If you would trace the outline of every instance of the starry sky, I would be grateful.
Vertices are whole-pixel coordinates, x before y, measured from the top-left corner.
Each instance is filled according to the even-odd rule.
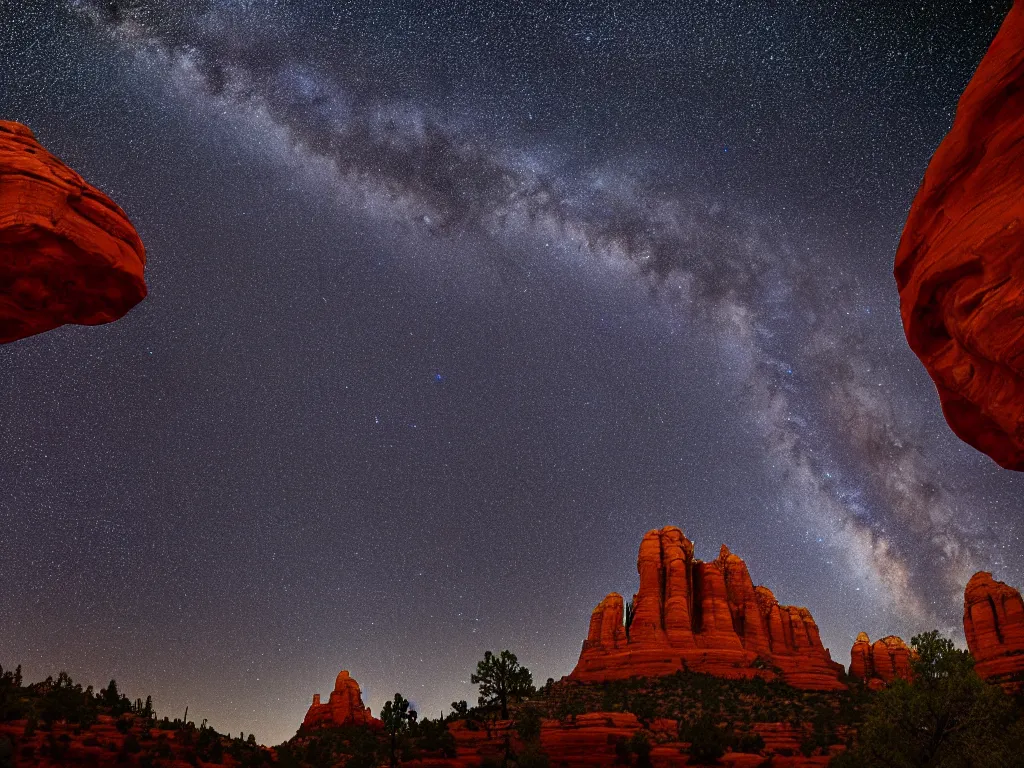
[[[147,246],[150,297],[120,322],[97,328],[67,327],[0,348],[0,664],[22,663],[30,680],[63,670],[96,686],[115,676],[129,696],[152,694],[160,714],[188,716],[274,744],[293,734],[314,692],[327,694],[339,669],[349,668],[374,712],[397,690],[434,717],[453,700],[476,698],[468,677],[485,649],[512,648],[540,681],[572,670],[594,605],[609,591],[634,592],[636,548],[645,530],[677,523],[709,560],[725,542],[783,602],[809,606],[835,659],[847,663],[853,637],[940,629],[961,640],[962,587],[976,569],[1024,585],[1020,513],[1024,476],[1005,471],[955,438],[942,419],[933,385],[903,339],[891,266],[903,222],[930,156],[952,122],[956,103],[1010,2],[806,3],[547,0],[508,3],[296,0],[0,0],[0,117],[29,124],[43,144],[125,208]]]

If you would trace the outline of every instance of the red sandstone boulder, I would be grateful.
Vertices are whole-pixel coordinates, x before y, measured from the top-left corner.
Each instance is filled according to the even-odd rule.
[[[862,632],[857,637],[851,651],[851,663],[849,673],[850,677],[863,681],[872,689],[881,689],[897,677],[909,680],[911,676],[911,662],[913,652],[900,637],[888,636],[871,644],[868,635]]]
[[[995,581],[988,572],[979,572],[972,577],[965,588],[964,629],[968,647],[975,660],[975,669],[980,676],[993,682],[1003,683],[1007,689],[1020,688],[1024,675],[1024,604],[1020,592],[1002,582]]]
[[[638,676],[655,677],[685,669],[733,678],[760,676],[768,678],[779,676],[796,687],[821,690],[842,690],[842,666],[832,661],[822,643],[814,620],[806,609],[780,605],[768,588],[754,587],[744,561],[723,546],[718,558],[709,564],[693,558],[693,545],[676,526],[648,532],[642,540],[638,560],[640,587],[633,600],[634,612],[628,634],[623,620],[623,598],[615,592],[607,596],[594,610],[579,661],[569,677],[587,683]]]
[[[94,325],[119,319],[147,295],[144,279],[145,251],[142,242],[124,212],[105,195],[44,149],[29,129],[18,123],[0,121],[0,343],[10,342],[69,323]]]
[[[320,694],[314,694],[312,704],[307,712],[301,727],[305,729],[328,727],[338,727],[346,725],[364,725],[381,727],[380,721],[372,717],[370,709],[363,705],[359,684],[350,676],[349,671],[343,670],[337,675],[335,686],[327,703],[321,703]]]
[[[907,340],[934,380],[946,419],[958,437],[990,456],[1003,467],[1024,471],[1024,177],[1024,4],[1015,3],[959,102],[953,126],[933,156],[910,212],[895,259],[895,277],[900,292],[902,318]]]

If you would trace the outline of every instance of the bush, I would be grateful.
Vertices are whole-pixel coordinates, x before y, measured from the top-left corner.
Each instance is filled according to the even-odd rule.
[[[523,741],[531,742],[539,739],[541,731],[541,716],[538,710],[534,707],[524,706],[516,713],[514,723],[516,732]]]
[[[734,750],[741,753],[759,754],[764,750],[766,745],[762,736],[754,732],[746,732],[737,737],[734,743]]]
[[[614,749],[616,757],[615,762],[616,765],[631,765],[632,761],[632,750],[627,740],[623,739],[619,739],[615,741]]]
[[[530,743],[519,754],[516,759],[516,763],[519,768],[548,768],[550,764],[549,756],[540,748],[538,743]]]
[[[650,696],[644,695],[640,695],[634,697],[627,707],[628,711],[633,713],[642,723],[647,724],[657,716],[657,702]]]
[[[651,746],[646,733],[639,731],[634,733],[629,742],[629,748],[632,753],[636,755],[636,762],[635,764],[637,768],[651,768],[652,764],[650,758]]]
[[[433,752],[440,752],[445,758],[452,758],[456,756],[456,743],[454,737],[449,731],[446,722],[440,719],[435,721],[425,719],[418,724],[419,744],[421,749]]]
[[[692,762],[696,764],[715,764],[725,753],[728,741],[725,733],[707,714],[693,723],[681,729],[681,740],[690,742],[690,748],[689,752]]]
[[[556,708],[555,715],[559,720],[575,722],[577,716],[586,712],[586,708],[584,702],[575,696],[567,696],[560,702]]]
[[[971,766],[1000,768],[1024,765],[1020,745],[1024,743],[1024,728],[1019,710],[1002,690],[981,680],[973,670],[973,660],[967,651],[957,649],[951,641],[934,631],[913,637],[911,644],[917,655],[911,662],[913,684],[899,678],[875,695],[868,706],[866,719],[859,733],[860,745],[832,761],[835,766],[857,766],[883,764],[897,766]]]

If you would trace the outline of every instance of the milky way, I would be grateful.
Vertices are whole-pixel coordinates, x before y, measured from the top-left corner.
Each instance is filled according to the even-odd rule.
[[[747,456],[714,456],[714,442],[701,462],[725,467],[733,485],[748,488],[756,510],[718,516],[732,500],[692,487],[672,510],[629,511],[601,535],[623,535],[620,560],[647,527],[671,522],[724,540],[751,562],[754,579],[775,587],[781,599],[808,603],[839,661],[858,629],[908,634],[935,626],[957,637],[963,585],[975,570],[1008,568],[1007,579],[1018,577],[1015,507],[1019,482],[995,471],[945,430],[934,395],[899,335],[890,255],[928,152],[948,124],[955,97],[999,19],[999,8],[980,8],[949,61],[935,62],[926,14],[907,23],[907,39],[885,40],[867,54],[869,78],[830,86],[828,76],[856,60],[856,38],[885,27],[884,13],[868,19],[841,5],[822,18],[752,10],[752,39],[730,54],[729,13],[702,6],[683,20],[667,9],[651,9],[667,30],[646,28],[637,14],[610,4],[600,15],[582,9],[574,21],[519,18],[523,60],[499,75],[467,76],[461,67],[518,55],[501,51],[460,55],[456,41],[433,52],[461,63],[429,72],[430,55],[411,50],[407,66],[427,65],[406,90],[379,79],[382,71],[399,77],[411,37],[361,48],[358,30],[422,28],[429,41],[447,21],[391,6],[369,21],[350,9],[281,8],[269,3],[192,3],[170,10],[149,4],[76,1],[69,6],[68,27],[133,76],[143,109],[147,98],[178,112],[187,130],[236,144],[237,163],[267,170],[265,193],[310,200],[363,227],[392,233],[400,257],[454,281],[494,268],[509,291],[530,291],[532,271],[550,269],[583,297],[609,290],[645,316],[643,337],[668,344],[680,367],[700,367],[705,386],[694,388],[692,371],[678,382],[687,410],[723,409],[721,429],[751,449]],[[613,77],[606,97],[556,82],[565,72],[544,68],[559,33],[598,48],[594,56]],[[684,101],[704,117],[693,119],[656,100],[615,69],[624,59],[661,75],[659,58],[672,62]],[[532,632],[548,636],[535,651],[537,672],[559,675],[581,636],[570,620]],[[631,143],[607,103],[651,100],[644,133]],[[542,129],[544,96],[552,93],[569,115],[574,94],[585,108],[576,137],[571,125]],[[373,701],[403,683],[403,661],[368,670]],[[469,9],[453,9],[458,29],[472,42],[503,37]],[[630,590],[628,561],[598,565],[615,578],[581,594]],[[626,449],[610,460],[646,482],[647,455]],[[517,618],[491,611],[491,640],[509,644]],[[765,572],[794,546],[805,553],[790,573]],[[434,535],[406,529],[401,534],[408,547],[434,547]],[[356,600],[363,583],[339,586],[331,604]],[[150,248],[160,276],[174,271],[172,255]],[[46,354],[46,340],[10,354],[15,371],[21,356]],[[649,451],[668,451],[672,442],[704,439],[683,430]],[[867,99],[861,121],[844,124],[858,96]],[[14,467],[20,438],[7,434],[7,462]],[[884,92],[917,87],[923,93],[903,101]],[[435,708],[454,697],[446,689],[423,702]],[[314,653],[334,658],[340,653],[326,638]],[[271,717],[266,729],[283,737],[289,728]],[[343,274],[350,266],[340,259],[319,268]],[[934,94],[923,82],[932,72],[944,85]],[[533,443],[500,457],[515,464]],[[761,551],[745,551],[733,541],[761,541]],[[547,577],[580,586],[559,567]],[[591,376],[583,365],[561,387]],[[377,630],[364,624],[358,630],[372,646]],[[428,670],[404,679],[442,680]],[[560,491],[572,497],[581,491],[568,480]],[[720,543],[696,539],[707,555]],[[174,310],[162,307],[163,322],[174,323]],[[426,527],[449,524],[427,513]],[[475,603],[459,591],[455,606]],[[650,389],[675,387],[669,376]],[[248,722],[229,707],[231,722]],[[779,92],[797,89],[791,104]],[[447,373],[428,373],[443,386]],[[517,71],[526,83],[510,88]]]

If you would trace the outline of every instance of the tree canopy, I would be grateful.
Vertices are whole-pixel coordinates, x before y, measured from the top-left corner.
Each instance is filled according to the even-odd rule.
[[[956,648],[952,641],[933,631],[912,638],[911,645],[917,655],[911,662],[912,681],[897,679],[873,698],[859,734],[859,744],[851,751],[836,758],[832,764],[838,768],[869,765],[896,768],[932,767],[937,768],[1009,768],[1024,765],[1024,726],[1014,702],[997,686],[988,684],[975,673],[970,652]]]
[[[476,673],[471,676],[471,682],[479,686],[479,706],[499,706],[502,718],[507,719],[509,715],[508,710],[509,703],[517,701],[534,691],[532,676],[528,669],[520,665],[515,654],[508,650],[504,650],[498,656],[489,651],[485,652],[484,659],[478,662]]]
[[[391,766],[398,765],[397,754],[398,738],[407,731],[417,721],[417,711],[410,709],[410,702],[399,693],[396,693],[393,700],[386,702],[381,712],[381,719],[390,738],[390,752]]]

